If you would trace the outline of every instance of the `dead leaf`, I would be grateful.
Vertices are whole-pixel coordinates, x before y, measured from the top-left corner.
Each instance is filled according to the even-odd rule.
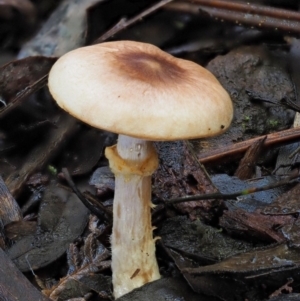
[[[8,250],[8,254],[21,271],[29,271],[31,265],[32,269],[37,269],[45,266],[57,259],[66,251],[70,243],[74,241],[81,234],[87,223],[88,215],[88,210],[73,193],[61,188],[51,185],[47,189],[40,207],[37,232],[22,239],[17,242]]]
[[[6,113],[11,110],[13,106],[14,106],[27,96],[28,96],[46,84],[47,79],[46,77],[55,61],[56,61],[56,58],[51,58],[39,56],[40,57],[31,57],[19,60],[13,61],[1,67],[0,68],[0,105],[2,110],[0,110],[0,117],[3,117],[5,112]]]

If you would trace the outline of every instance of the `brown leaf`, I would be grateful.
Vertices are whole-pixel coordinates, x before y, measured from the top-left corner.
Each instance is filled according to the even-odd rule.
[[[39,213],[37,231],[33,235],[29,235],[18,241],[9,249],[7,253],[21,271],[28,271],[32,268],[34,270],[45,266],[51,263],[60,257],[66,250],[71,242],[81,235],[87,223],[88,215],[88,210],[74,194],[63,188],[53,185],[49,185],[44,194]]]
[[[238,234],[239,236],[250,237],[254,237],[258,239],[263,241],[276,242],[283,242],[285,239],[282,234],[277,232],[275,228],[281,227],[285,225],[289,225],[293,223],[294,219],[290,216],[271,216],[263,215],[258,212],[248,212],[242,209],[238,209],[234,211],[224,211],[223,215],[220,219],[219,225],[224,228],[231,233]]]
[[[299,267],[300,258],[298,249],[289,248],[287,245],[283,244],[253,250],[248,252],[238,254],[228,258],[218,263],[211,265],[194,268],[188,268],[184,270],[194,275],[219,273],[220,274],[231,273],[235,273],[254,276],[254,275],[278,270],[278,269],[294,267]]]

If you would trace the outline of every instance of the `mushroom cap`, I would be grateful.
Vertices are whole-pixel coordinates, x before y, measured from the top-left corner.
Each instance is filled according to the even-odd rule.
[[[79,48],[64,55],[55,63],[50,72],[48,85],[51,93],[59,106],[75,117],[94,127],[117,133],[148,140],[169,140],[188,139],[213,136],[222,133],[229,127],[233,114],[233,107],[230,97],[218,81],[210,72],[199,65],[190,61],[176,58],[150,44],[130,41],[115,41]]]

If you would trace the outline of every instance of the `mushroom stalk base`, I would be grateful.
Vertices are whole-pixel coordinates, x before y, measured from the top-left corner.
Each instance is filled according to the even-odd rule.
[[[158,163],[157,154],[151,142],[149,142],[126,136],[120,135],[118,141],[118,145],[106,149],[105,155],[109,160],[110,166],[115,175],[115,193],[113,211],[114,221],[111,241],[112,247],[112,265],[113,277],[114,297],[118,298],[127,293],[149,282],[159,279],[160,275],[155,255],[155,239],[153,239],[153,230],[151,222],[151,174],[156,170]]]

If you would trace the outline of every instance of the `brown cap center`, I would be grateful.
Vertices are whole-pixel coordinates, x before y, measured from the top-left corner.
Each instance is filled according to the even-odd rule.
[[[181,68],[171,56],[169,57],[151,54],[152,53],[143,53],[132,50],[125,53],[117,54],[116,59],[119,66],[120,72],[124,73],[128,76],[134,79],[156,85],[164,84],[169,83],[173,83],[177,80],[181,80],[184,76],[185,71]]]

